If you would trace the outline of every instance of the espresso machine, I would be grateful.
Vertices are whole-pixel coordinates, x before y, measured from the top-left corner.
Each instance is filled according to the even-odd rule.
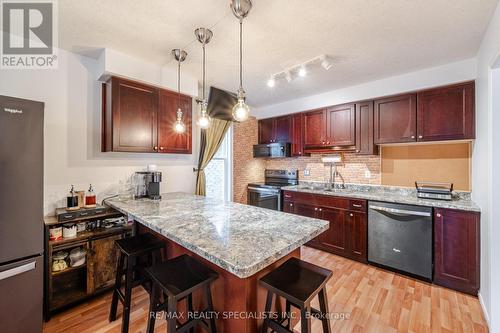
[[[162,180],[162,173],[155,171],[142,171],[140,172],[136,172],[134,175],[135,192],[134,197],[135,199],[144,198],[148,198],[154,200],[161,200],[160,189],[160,183]]]

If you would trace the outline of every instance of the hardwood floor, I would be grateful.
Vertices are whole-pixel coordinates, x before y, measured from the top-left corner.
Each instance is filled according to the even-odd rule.
[[[302,259],[332,270],[334,275],[328,284],[328,293],[329,309],[338,319],[332,321],[332,332],[443,332],[447,333],[470,332],[488,332],[478,299],[471,296],[436,286],[374,267],[356,262],[308,247],[302,247]],[[121,322],[121,314],[115,322],[109,323],[107,318],[111,296],[109,293],[55,316],[44,326],[44,333],[70,332],[89,333],[120,332]],[[145,332],[149,300],[145,291],[136,289],[133,294],[130,329],[130,333]],[[157,320],[155,332],[166,332],[165,321]],[[322,332],[320,322],[313,319],[313,333]]]

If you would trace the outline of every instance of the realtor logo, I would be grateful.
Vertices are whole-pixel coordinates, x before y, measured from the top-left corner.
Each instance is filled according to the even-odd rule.
[[[57,67],[57,56],[54,52],[57,50],[56,19],[55,3],[51,0],[40,1],[34,0],[29,2],[17,0],[2,0],[1,4],[2,32],[2,47],[0,67],[3,69],[49,69]]]

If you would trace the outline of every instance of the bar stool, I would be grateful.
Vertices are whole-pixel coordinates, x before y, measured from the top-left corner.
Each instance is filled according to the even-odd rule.
[[[216,333],[215,319],[213,313],[213,306],[210,288],[211,282],[217,278],[218,274],[187,255],[182,255],[158,265],[147,268],[146,271],[153,283],[150,295],[150,306],[148,323],[146,333],[153,333],[154,331],[156,312],[165,311],[167,321],[168,333],[173,333],[194,332],[194,328],[201,324],[211,333]],[[177,303],[182,300],[187,299],[188,311],[194,313],[192,293],[198,290],[201,290],[205,299],[206,307],[199,313],[204,315],[189,316],[185,322],[181,324],[176,318],[177,308]]]
[[[321,319],[324,333],[331,333],[328,305],[326,291],[326,284],[332,275],[331,271],[296,258],[291,258],[283,264],[260,279],[260,284],[268,290],[265,309],[266,315],[262,328],[262,333],[267,333],[269,328],[274,332],[281,332],[294,333],[291,329],[291,305],[301,310],[301,333],[311,333],[311,316],[317,316]],[[279,297],[283,297],[286,301],[285,309],[286,317],[282,318],[279,314],[276,319],[270,317],[270,313],[274,294],[276,294],[276,303],[279,303]],[[320,311],[311,307],[310,303],[315,296],[319,296]]]
[[[165,247],[163,243],[150,234],[143,234],[114,241],[120,252],[119,259],[117,265],[115,281],[109,317],[110,322],[116,320],[116,314],[119,299],[123,305],[122,328],[123,333],[128,332],[129,324],[132,288],[142,284],[148,291],[147,281],[144,277],[143,269],[154,264],[158,261],[161,261],[161,249]],[[125,285],[124,292],[121,291],[122,281],[123,274],[125,277]]]

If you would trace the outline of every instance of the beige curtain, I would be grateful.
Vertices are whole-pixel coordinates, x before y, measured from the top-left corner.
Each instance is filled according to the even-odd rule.
[[[201,131],[200,148],[199,163],[198,163],[196,187],[196,194],[206,196],[206,182],[204,169],[215,155],[219,148],[227,132],[231,125],[231,121],[216,119],[212,118],[211,123],[209,128]]]

